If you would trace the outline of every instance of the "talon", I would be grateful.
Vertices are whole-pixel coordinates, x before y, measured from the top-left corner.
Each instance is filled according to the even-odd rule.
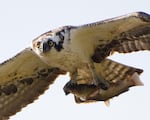
[[[109,88],[110,84],[105,80],[101,78],[101,79],[98,77],[96,77],[94,83],[94,85],[99,87],[104,90],[107,90]]]
[[[97,85],[101,87],[100,88],[104,89],[102,90],[107,90],[109,87],[110,86],[108,82],[104,82],[106,83],[100,83]]]

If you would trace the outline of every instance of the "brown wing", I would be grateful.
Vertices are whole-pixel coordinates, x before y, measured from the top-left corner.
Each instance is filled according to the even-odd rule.
[[[142,12],[136,12],[134,13],[133,13],[118,17],[109,19],[106,20],[93,23],[80,26],[74,28],[71,30],[72,34],[73,32],[72,37],[78,37],[82,40],[85,40],[90,38],[92,42],[93,41],[94,42],[98,40],[102,43],[100,44],[108,44],[108,42],[113,40],[114,38],[118,36],[122,33],[126,32],[130,30],[141,26],[145,26],[150,25],[150,15]]]
[[[37,55],[35,55],[33,51],[29,48],[24,50],[16,56],[9,60],[1,64],[0,65],[0,120],[4,119],[8,119],[9,117],[10,116],[21,110],[21,108],[26,106],[27,104],[31,103],[48,88],[50,84],[52,84],[57,76],[60,74],[66,73],[56,68],[52,68],[48,66],[39,59]]]
[[[79,40],[83,42],[84,41],[91,41],[88,43],[96,45],[95,53],[92,57],[95,62],[100,62],[105,58],[110,55],[110,53],[114,52],[114,51],[123,53],[127,53],[135,51],[146,50],[150,50],[150,15],[142,12],[138,12],[129,14],[123,16],[110,19],[94,23],[81,26],[71,29],[71,39],[74,40],[78,39]]]
[[[77,83],[72,83],[72,81],[68,82],[64,88],[65,92],[67,93],[71,93],[75,95],[75,99],[77,103],[85,102],[100,101],[105,101],[115,96],[119,95],[124,92],[128,90],[130,87],[139,85],[143,85],[141,81],[139,80],[139,76],[142,72],[142,70],[137,68],[135,68],[121,64],[111,60],[107,59],[106,59],[99,63],[95,63],[96,72],[99,74],[100,78],[102,78],[106,80],[110,83],[110,86],[108,90],[104,90],[99,87],[99,86],[92,85],[93,81],[92,76],[89,69],[86,65],[83,67],[78,69],[78,74],[79,74]]]
[[[129,53],[135,51],[146,50],[150,50],[150,21],[149,24],[144,26],[140,26],[130,30],[127,32],[122,33],[117,39],[116,37],[116,41],[118,41],[118,45],[113,45],[115,46],[111,49],[114,51],[116,51],[120,53]]]

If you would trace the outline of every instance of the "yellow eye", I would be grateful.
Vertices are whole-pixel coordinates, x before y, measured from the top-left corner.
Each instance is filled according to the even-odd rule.
[[[37,42],[36,45],[37,48],[41,48],[40,47],[41,42]]]
[[[51,48],[54,44],[54,42],[53,41],[49,41],[48,43]]]

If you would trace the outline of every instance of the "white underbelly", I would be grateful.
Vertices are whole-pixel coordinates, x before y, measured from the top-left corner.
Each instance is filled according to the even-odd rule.
[[[80,56],[82,60],[82,62],[86,62],[87,63],[91,61],[91,57],[94,53],[95,49],[95,44],[90,40],[72,40],[72,42],[70,46],[71,50]]]
[[[48,54],[44,54],[44,57],[42,59],[49,65],[53,67],[57,67],[61,69],[66,71],[73,72],[79,67],[80,67],[81,64],[85,63],[89,63],[91,61],[91,57],[94,53],[95,47],[94,43],[90,40],[72,40],[65,44],[64,42],[64,49],[63,49],[60,51],[56,51],[55,49],[51,49],[51,50]]]
[[[81,65],[82,61],[80,57],[79,55],[78,57],[78,54],[71,52],[73,51],[67,50],[63,49],[65,50],[63,50],[59,52],[54,50],[55,51],[52,51],[48,54],[46,55],[45,53],[44,57],[41,58],[50,66],[53,67],[57,67],[61,69],[66,71],[73,72]]]

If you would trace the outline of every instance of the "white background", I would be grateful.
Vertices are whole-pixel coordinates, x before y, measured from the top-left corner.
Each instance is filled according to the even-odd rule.
[[[97,21],[122,15],[128,13],[138,11],[142,11],[150,13],[150,0],[84,0],[39,0],[0,0],[0,62],[1,62],[11,57],[29,45],[34,38],[45,32],[58,27],[66,25],[78,25]],[[150,93],[150,81],[149,76],[150,73],[149,69],[150,65],[150,53],[146,52],[139,52],[134,54],[126,55],[112,56],[116,61],[144,69],[144,73],[141,75],[141,79],[145,85],[144,87],[137,87],[131,88],[129,92],[123,94],[118,97],[115,97],[111,102],[110,107],[106,107],[103,102],[94,103],[90,104],[76,104],[72,95],[65,96],[62,89],[64,85],[69,79],[67,76],[60,77],[42,96],[32,104],[29,105],[20,112],[15,115],[11,117],[11,120],[73,120],[114,120],[150,120]]]

